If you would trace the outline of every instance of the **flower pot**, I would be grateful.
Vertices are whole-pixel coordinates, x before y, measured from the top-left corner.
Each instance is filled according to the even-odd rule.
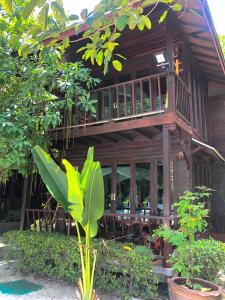
[[[207,281],[199,279],[193,279],[192,282],[200,285],[203,287],[210,289],[210,291],[200,291],[191,289],[185,286],[186,278],[181,278],[175,277],[169,280],[169,290],[170,300],[213,300],[215,299],[222,300],[222,288],[218,286],[217,285]]]

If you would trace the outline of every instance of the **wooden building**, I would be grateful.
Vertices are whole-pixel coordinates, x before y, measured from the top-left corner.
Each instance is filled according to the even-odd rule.
[[[123,64],[123,71],[119,73],[110,68],[107,76],[103,78],[102,71],[97,65],[93,69],[93,74],[102,79],[101,86],[93,92],[93,97],[97,98],[96,117],[81,121],[75,109],[68,126],[67,117],[64,126],[51,131],[56,146],[75,167],[80,168],[84,160],[89,146],[95,146],[95,159],[101,161],[105,186],[105,214],[100,223],[100,234],[109,237],[132,236],[145,244],[150,241],[145,235],[151,236],[152,230],[162,223],[172,226],[176,223],[176,219],[173,204],[185,190],[191,190],[198,185],[205,185],[217,189],[208,203],[211,213],[211,226],[217,226],[217,215],[223,219],[225,211],[225,163],[225,127],[223,123],[225,114],[225,63],[208,6],[207,1],[188,0],[185,13],[170,12],[166,21],[162,25],[157,22],[164,9],[160,4],[152,14],[153,30],[135,31],[126,29],[121,38],[118,52],[123,54],[127,59]],[[60,210],[55,210],[55,203],[51,207],[41,206],[41,203],[46,203],[46,195],[41,191],[39,182],[30,179],[25,182],[22,215],[22,227],[41,225],[42,230],[63,230],[69,233],[73,232],[72,222],[68,214]],[[80,60],[75,50],[82,45],[72,43],[66,54],[67,60],[72,61]],[[74,30],[70,30],[65,33],[72,40],[76,39]]]

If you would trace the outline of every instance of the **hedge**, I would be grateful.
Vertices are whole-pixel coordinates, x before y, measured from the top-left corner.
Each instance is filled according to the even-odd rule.
[[[121,296],[125,298],[130,297],[138,297],[144,299],[155,299],[157,288],[157,278],[152,269],[153,254],[149,249],[143,246],[128,245],[113,241],[108,241],[100,239],[93,239],[93,248],[97,249],[98,253],[95,277],[95,287],[98,291]],[[4,234],[4,241],[7,245],[6,258],[15,260],[19,269],[23,272],[28,273],[32,273],[54,279],[62,279],[76,284],[81,276],[81,267],[78,244],[76,238],[57,234],[53,234],[30,231],[14,231]]]

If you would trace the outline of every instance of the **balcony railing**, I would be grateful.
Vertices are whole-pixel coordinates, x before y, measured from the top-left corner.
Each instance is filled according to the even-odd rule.
[[[175,75],[175,96],[176,110],[179,115],[188,123],[192,122],[191,121],[191,95],[192,97],[191,92],[184,82],[179,76]]]
[[[183,80],[173,72],[174,80],[170,83],[174,85],[174,100],[169,94],[167,89],[168,87],[167,73],[160,73],[113,85],[100,88],[92,91],[92,99],[97,99],[96,108],[96,114],[94,117],[87,114],[80,113],[77,108],[64,114],[63,127],[54,129],[51,131],[57,131],[67,129],[69,130],[75,127],[78,127],[100,125],[111,120],[116,121],[124,121],[130,119],[145,117],[156,114],[163,113],[169,108],[171,103],[174,110],[186,123],[191,124],[191,105],[192,97],[191,92]]]
[[[166,102],[166,74],[165,73],[149,76],[138,79],[133,80],[126,82],[113,85],[94,90],[91,97],[98,100],[96,107],[96,121],[125,118],[129,118],[133,116],[142,116],[150,114],[156,112],[160,112],[165,110]]]
[[[113,237],[134,237],[138,238],[140,243],[144,243],[147,232],[151,237],[153,230],[162,224],[166,221],[169,222],[172,228],[177,224],[177,218],[174,214],[169,217],[157,216],[146,214],[148,215],[136,214],[123,214],[105,213],[99,222],[99,234],[107,238]],[[73,235],[76,233],[75,224],[69,213],[62,210],[36,209],[25,209],[25,222],[27,229],[31,229],[35,231],[52,232],[59,232],[68,235]]]

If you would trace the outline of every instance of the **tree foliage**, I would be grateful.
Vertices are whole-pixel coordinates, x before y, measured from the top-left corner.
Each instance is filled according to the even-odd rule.
[[[34,25],[36,21],[28,20],[24,21],[22,16],[24,9],[22,2],[18,2],[12,15],[2,14],[0,18],[0,87],[0,133],[1,137],[0,146],[0,182],[6,182],[14,169],[24,175],[28,172],[31,155],[31,150],[34,145],[39,144],[46,149],[50,144],[50,139],[46,136],[46,132],[60,124],[61,120],[61,116],[60,111],[64,108],[71,109],[74,104],[79,102],[80,97],[88,97],[90,89],[98,83],[98,80],[92,77],[89,69],[85,68],[81,62],[72,63],[62,62],[62,48],[50,47],[43,48],[41,52],[39,48],[33,48],[32,54],[25,54],[22,56],[18,56],[17,51],[21,52],[21,45],[19,44],[18,35],[25,32]]]

